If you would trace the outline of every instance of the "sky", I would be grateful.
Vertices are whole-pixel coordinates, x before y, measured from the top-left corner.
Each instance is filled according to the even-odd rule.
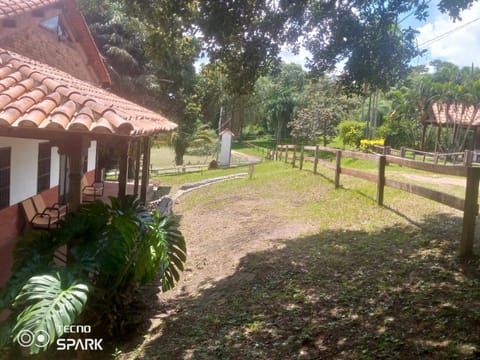
[[[436,59],[452,62],[458,66],[472,66],[472,62],[476,67],[480,67],[480,2],[478,1],[469,9],[461,13],[462,21],[454,22],[445,15],[441,14],[438,10],[433,11],[427,23],[421,24],[416,28],[419,32],[417,39],[419,47],[427,49],[427,54],[420,58],[414,60],[412,65],[424,64]],[[431,40],[437,38],[439,40]]]
[[[478,1],[469,9],[461,13],[462,21],[453,22],[447,15],[440,14],[435,5],[430,8],[430,15],[426,22],[421,23],[417,21],[411,16],[404,21],[405,26],[411,26],[416,29],[419,33],[417,37],[417,44],[423,49],[427,50],[426,54],[413,60],[412,65],[427,64],[433,60],[439,59],[453,63],[460,67],[465,66],[480,66],[480,1]],[[305,65],[305,58],[308,57],[308,52],[302,48],[299,54],[295,55],[285,49],[281,53],[282,59],[286,62],[292,62]],[[432,1],[433,4],[437,1]]]
[[[437,1],[434,0],[430,9],[430,16],[425,22],[421,23],[415,20],[413,16],[408,17],[404,22],[405,26],[410,26],[418,31],[417,42],[418,46],[427,51],[425,55],[411,60],[414,66],[423,64],[427,65],[432,61],[437,59],[450,62],[460,67],[467,66],[471,66],[480,67],[480,0],[476,1],[470,9],[463,11],[461,15],[462,21],[453,22],[448,16],[440,13],[436,6]],[[295,55],[284,48],[280,54],[283,60],[288,63],[293,62],[301,65],[305,67],[305,60],[309,54],[304,48],[301,48],[299,54]],[[199,70],[201,63],[205,63],[208,59],[200,59],[196,65]]]

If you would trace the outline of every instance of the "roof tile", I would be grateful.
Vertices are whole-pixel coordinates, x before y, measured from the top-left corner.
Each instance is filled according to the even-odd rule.
[[[113,134],[114,130],[109,122],[109,121],[104,118],[99,118],[96,122],[92,124],[90,131],[95,132],[93,133],[108,134]]]
[[[94,120],[93,113],[90,109],[85,107],[75,116],[73,120],[70,124],[69,126],[69,130],[85,131],[89,131],[92,124]]]
[[[6,77],[13,72],[14,72],[13,68],[8,66],[6,66],[1,68],[0,69],[0,78],[2,79]]]
[[[28,97],[23,97],[17,100],[18,101],[13,102],[6,107],[6,110],[13,109],[17,110],[19,114],[19,116],[27,112],[27,110],[35,104],[35,102],[32,98]]]
[[[37,109],[33,109],[35,110],[30,111],[18,120],[18,124],[16,124],[20,127],[38,127],[46,117],[45,113]]]
[[[37,9],[50,5],[51,4],[58,3],[62,0],[38,0],[34,1],[16,0],[0,0],[0,18],[7,18]]]
[[[51,113],[51,123],[60,125],[63,129],[67,129],[71,120],[73,116],[76,111],[76,105],[73,101],[69,100],[58,107]]]
[[[424,122],[438,125],[457,124],[465,127],[474,126],[480,126],[480,109],[478,106],[459,103],[440,103],[436,102],[431,104],[431,105],[427,111],[427,116]]]
[[[4,123],[5,124],[11,125],[15,123],[20,116],[21,112],[14,108],[9,108],[0,113],[0,124]]]

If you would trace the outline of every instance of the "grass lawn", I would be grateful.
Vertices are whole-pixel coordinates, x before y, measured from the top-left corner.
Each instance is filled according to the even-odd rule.
[[[162,146],[160,147],[153,147],[151,151],[151,163],[154,168],[166,168],[175,166],[175,156],[174,152],[172,148],[167,146]],[[188,154],[184,156],[184,164],[187,165],[207,164],[213,159],[199,156],[188,155]]]
[[[255,166],[254,177],[221,183],[185,195],[174,210],[182,219],[182,227],[189,249],[187,267],[176,290],[162,295],[152,314],[152,326],[129,353],[126,349],[123,358],[209,359],[477,359],[480,355],[480,264],[478,256],[465,262],[458,258],[457,253],[461,231],[462,213],[431,201],[391,188],[385,189],[385,207],[375,206],[375,184],[343,175],[341,189],[333,190],[333,171],[320,168],[317,176],[310,171],[301,171],[281,162],[266,162]],[[180,184],[241,170],[235,169],[160,178],[163,184],[175,187]],[[474,251],[480,251],[478,241]]]

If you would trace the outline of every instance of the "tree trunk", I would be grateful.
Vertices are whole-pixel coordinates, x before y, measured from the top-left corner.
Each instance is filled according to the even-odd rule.
[[[174,148],[175,152],[175,163],[178,167],[179,166],[183,165],[183,158],[185,154],[186,150],[186,147],[183,141],[179,140],[181,141],[177,141]]]
[[[244,122],[244,96],[240,95],[236,95],[234,99],[233,104],[232,115],[232,119],[231,123],[229,127],[232,132],[237,136],[241,136],[243,124]]]

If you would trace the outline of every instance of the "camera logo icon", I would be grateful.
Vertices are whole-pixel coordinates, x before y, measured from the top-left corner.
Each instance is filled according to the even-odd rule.
[[[50,342],[50,335],[44,330],[38,330],[34,332],[25,329],[20,331],[17,337],[17,341],[20,346],[27,348],[33,345],[35,345],[40,348],[47,347]]]

